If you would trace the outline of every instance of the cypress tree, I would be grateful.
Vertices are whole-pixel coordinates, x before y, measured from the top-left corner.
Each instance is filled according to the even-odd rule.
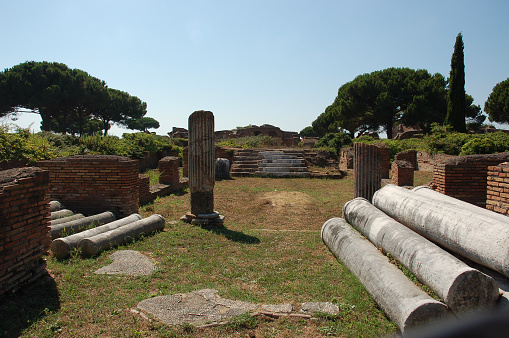
[[[465,115],[466,110],[465,103],[465,81],[464,58],[464,46],[461,32],[457,35],[451,62],[451,69],[449,81],[448,103],[447,106],[446,124],[451,126],[455,131],[462,132],[466,132]]]

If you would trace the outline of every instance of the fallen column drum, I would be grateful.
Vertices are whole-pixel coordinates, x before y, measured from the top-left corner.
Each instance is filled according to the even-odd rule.
[[[415,275],[419,280],[437,293],[454,313],[470,312],[484,308],[490,308],[494,306],[499,296],[499,288],[494,279],[469,266],[428,240],[388,216],[363,198],[357,198],[348,202],[344,205],[343,212],[346,221],[353,226],[369,239],[375,246],[381,248],[392,256]]]
[[[360,281],[373,298],[386,313],[396,324],[402,332],[417,325],[426,324],[442,318],[446,315],[447,311],[446,305],[433,299],[409,280],[399,269],[389,262],[388,258],[381,253],[370,243],[341,218],[333,218],[324,223],[321,233],[322,240],[329,249]]]
[[[434,242],[466,258],[497,271],[509,277],[509,222],[503,222],[497,219],[485,217],[460,206],[439,200],[434,201],[406,189],[391,185],[387,185],[376,192],[373,198],[373,205],[401,223]]]
[[[83,230],[88,227],[96,227],[102,224],[108,223],[116,220],[115,215],[111,212],[105,212],[91,216],[86,217],[68,222],[51,226],[50,233],[51,238],[54,239],[77,232]]]
[[[53,254],[57,259],[61,259],[69,256],[70,251],[77,247],[79,243],[82,239],[92,237],[99,234],[118,228],[142,219],[142,217],[138,214],[134,214],[123,218],[91,229],[76,233],[72,235],[66,237],[58,238],[52,241],[50,248]]]
[[[165,220],[161,215],[155,214],[143,219],[139,220],[116,229],[83,239],[78,244],[82,251],[83,256],[88,257],[96,255],[99,251],[108,249],[112,246],[121,244],[130,240],[132,240],[142,234],[147,234],[155,231],[164,229]]]

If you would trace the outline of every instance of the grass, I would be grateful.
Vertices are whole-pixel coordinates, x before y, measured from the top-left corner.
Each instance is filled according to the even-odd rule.
[[[0,337],[238,337],[253,332],[258,337],[312,337],[334,335],[353,337],[369,337],[393,334],[398,329],[384,314],[353,275],[336,260],[321,241],[320,230],[323,223],[331,217],[340,217],[343,204],[353,197],[353,181],[351,175],[342,180],[240,178],[215,182],[215,209],[226,216],[225,227],[209,231],[177,220],[189,210],[189,193],[169,195],[139,209],[143,217],[156,213],[163,215],[167,222],[164,231],[102,253],[97,257],[84,259],[74,253],[68,260],[58,261],[51,255],[46,257],[49,276],[40,279],[30,286],[4,297],[0,305]],[[185,325],[171,327],[156,321],[149,322],[129,311],[142,300],[150,297],[195,291],[204,288],[216,288],[221,297],[265,304],[292,303],[297,309],[300,303],[311,301],[327,301],[336,303],[341,309],[339,316],[322,316],[316,321],[293,318],[268,320],[239,317],[229,325],[199,329]],[[97,275],[92,272],[111,262],[108,255],[119,249],[137,250],[153,258],[159,268],[153,275],[140,277],[107,275]],[[416,185],[429,181],[429,173],[416,172]]]

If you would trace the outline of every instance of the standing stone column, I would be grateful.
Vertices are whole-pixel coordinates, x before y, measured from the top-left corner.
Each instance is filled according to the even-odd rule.
[[[371,202],[374,192],[381,188],[381,162],[380,153],[377,146],[360,143],[354,143],[354,198],[362,197]]]
[[[214,117],[211,111],[195,111],[189,118],[188,174],[191,197],[191,213],[184,216],[183,220],[187,221],[193,224],[201,224],[222,223],[224,218],[214,211],[214,197],[213,192],[215,181],[215,156],[214,133]]]

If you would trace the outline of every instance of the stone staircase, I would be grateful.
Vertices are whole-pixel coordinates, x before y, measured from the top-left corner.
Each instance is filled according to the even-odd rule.
[[[233,163],[230,169],[230,174],[232,177],[247,176],[253,176],[258,169],[258,163],[262,161],[262,157],[259,153],[261,149],[244,149],[242,150],[235,150],[233,159]]]
[[[258,170],[254,172],[256,176],[263,177],[309,177],[310,175],[301,151],[280,151],[263,151],[258,154],[263,158],[258,164]]]

